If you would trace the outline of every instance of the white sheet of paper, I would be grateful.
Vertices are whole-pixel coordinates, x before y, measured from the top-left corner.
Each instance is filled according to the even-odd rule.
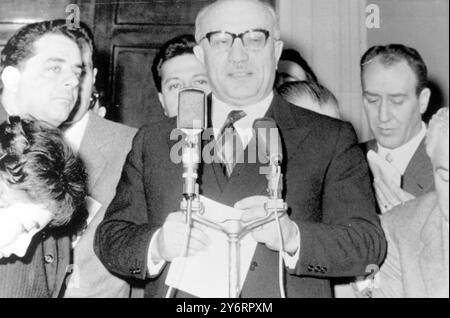
[[[402,177],[395,167],[390,164],[385,160],[379,156],[376,152],[370,150],[367,155],[368,162],[371,170],[375,178],[379,178],[387,184],[392,180],[395,184],[400,187],[401,185],[401,179]]]
[[[173,261],[170,266],[166,281],[167,285],[201,298],[228,298],[228,243],[226,235],[215,230],[209,229],[206,231],[211,243],[206,250],[192,257],[186,258],[178,258]],[[222,204],[202,196],[201,201],[205,208],[205,217],[218,223],[232,219],[241,219],[242,211],[233,208]],[[240,249],[240,286],[242,290],[255,251],[258,243],[248,234],[241,240]]]

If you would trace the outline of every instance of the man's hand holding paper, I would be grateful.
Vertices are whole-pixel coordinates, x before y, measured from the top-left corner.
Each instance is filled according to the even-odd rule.
[[[265,217],[267,213],[264,205],[268,202],[268,198],[263,196],[256,196],[254,197],[247,198],[235,204],[235,208],[244,211],[242,215],[242,221],[246,223],[255,220]],[[273,221],[254,230],[252,233],[253,238],[258,242],[266,245],[270,250],[278,251],[281,249],[278,230],[276,222]],[[297,226],[287,215],[283,215],[280,219],[281,233],[282,231],[285,253],[294,254],[299,250],[298,234],[299,235]]]
[[[157,263],[161,261],[165,261],[170,262],[174,259],[181,256],[185,249],[186,231],[185,215],[181,212],[173,213],[168,216],[163,226],[156,235],[156,243],[151,251],[153,262]],[[209,243],[209,237],[197,223],[192,228],[190,232],[189,242],[186,256],[188,257],[196,254],[201,251],[206,249]]]
[[[198,252],[183,258],[178,257],[173,260],[166,280],[166,284],[195,296],[203,298],[228,298],[228,289],[229,253],[227,236],[223,233],[205,226],[201,226],[198,230],[203,232],[207,237],[207,243]],[[205,197],[201,197],[205,212],[201,217],[209,221],[219,225],[225,225],[227,221],[234,220],[241,220],[242,216],[242,211],[236,209],[219,203]],[[257,244],[251,235],[247,235],[240,240],[240,253],[239,257],[240,261],[239,268],[241,289],[245,281]],[[180,230],[185,229],[184,214],[180,214],[184,217],[182,218],[177,217],[177,223],[180,223]],[[184,238],[180,238],[179,244],[183,244]],[[194,222],[196,228],[198,223]],[[196,239],[202,239],[200,236]]]

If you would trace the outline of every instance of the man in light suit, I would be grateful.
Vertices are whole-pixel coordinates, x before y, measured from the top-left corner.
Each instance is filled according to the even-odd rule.
[[[449,111],[447,107],[437,113],[430,123],[427,139],[427,151],[433,164],[435,182],[437,191],[425,195],[396,208],[382,217],[382,222],[388,241],[388,255],[376,282],[374,297],[417,298],[449,298],[449,292]]]
[[[426,153],[425,138],[427,128],[421,117],[428,108],[431,93],[428,87],[427,68],[421,56],[415,49],[396,44],[385,46],[376,46],[369,49],[361,59],[361,70],[364,106],[371,130],[376,138],[363,145],[366,151],[376,153],[384,163],[381,175],[388,175],[391,179],[381,177],[373,168],[375,189],[380,208],[383,213],[388,211],[397,205],[434,190],[432,167],[431,163]],[[398,174],[398,178],[391,177]]]
[[[2,86],[1,88],[0,121],[8,120],[10,116],[31,117],[48,123],[55,127],[60,126],[68,117],[75,105],[78,95],[78,86],[82,71],[80,52],[76,42],[76,37],[68,31],[64,20],[53,20],[26,25],[14,34],[8,41],[1,55],[0,73]],[[34,279],[41,278],[41,284],[29,279],[25,280],[31,285],[22,289],[22,296],[27,297],[58,297],[70,262],[70,246],[71,238],[68,234],[45,230],[36,235],[33,242],[36,252],[29,260],[22,262],[22,271],[16,275],[28,275],[37,269],[39,272]],[[31,284],[45,286],[42,293],[36,294],[36,290]]]
[[[368,265],[380,263],[384,257],[386,243],[379,223],[367,165],[351,125],[304,110],[288,103],[273,93],[276,66],[283,48],[274,8],[255,0],[219,0],[201,11],[197,17],[195,54],[205,64],[212,88],[211,125],[218,133],[228,120],[234,119],[233,132],[238,139],[249,140],[236,134],[252,127],[255,120],[265,116],[273,118],[278,125],[284,142],[285,197],[291,212],[280,219],[286,253],[282,254],[286,264],[286,293],[288,297],[331,297],[329,278],[364,274]],[[117,193],[97,231],[95,250],[107,268],[121,275],[147,281],[146,297],[163,297],[167,289],[164,283],[168,267],[163,265],[181,255],[186,227],[184,213],[178,212],[183,190],[182,165],[173,163],[170,156],[171,148],[178,143],[169,138],[177,122],[172,119],[142,129],[135,138],[132,150],[127,159]],[[266,214],[264,207],[267,183],[266,176],[259,174],[260,163],[237,163],[231,170],[229,162],[203,164],[199,190],[202,194],[221,203],[244,211],[243,220],[252,220]],[[281,296],[278,287],[278,254],[274,252],[280,250],[276,226],[272,223],[256,230],[251,234],[258,243],[240,297],[275,298]],[[192,255],[208,246],[208,239],[202,228],[195,226],[191,233],[188,255]],[[187,296],[181,292],[176,296]]]
[[[90,298],[94,297],[111,298],[124,298],[130,296],[130,286],[128,282],[110,273],[101,263],[95,254],[93,248],[93,241],[96,228],[103,218],[106,209],[115,195],[116,186],[119,180],[126,157],[131,148],[132,140],[137,130],[133,128],[109,121],[95,114],[91,109],[96,100],[92,95],[97,71],[93,64],[94,46],[92,34],[88,27],[83,23],[77,33],[81,35],[78,39],[81,50],[84,69],[84,75],[80,88],[80,95],[79,102],[73,113],[62,127],[65,132],[65,138],[85,163],[88,174],[88,183],[89,197],[88,202],[89,212],[88,225],[74,244],[74,258],[72,272],[64,297]]]

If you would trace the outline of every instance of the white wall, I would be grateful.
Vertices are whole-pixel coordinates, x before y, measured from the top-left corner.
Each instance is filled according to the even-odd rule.
[[[439,86],[443,94],[443,104],[448,106],[449,98],[449,0],[371,0],[371,3],[377,4],[380,8],[381,12],[381,24],[379,29],[372,29],[367,31],[368,46],[391,43],[400,43],[413,47],[418,50],[424,59],[429,69],[429,78]]]
[[[444,94],[444,104],[448,105],[449,69],[449,0],[278,0],[277,4],[279,13],[283,39],[288,47],[298,49],[311,65],[321,81],[333,91],[338,98],[345,118],[355,126],[361,141],[371,138],[361,100],[359,60],[364,52],[372,45],[396,42],[414,47],[420,51],[430,69],[430,78],[440,86]],[[368,29],[365,22],[367,14],[364,9],[371,4],[376,4],[380,9],[381,24],[379,29]]]
[[[340,107],[345,120],[350,121],[354,126],[361,140],[365,140],[370,137],[361,103],[361,96],[359,62],[361,56],[367,48],[365,24],[365,0],[278,0],[278,6],[282,35],[287,47],[299,50],[312,67],[318,76],[320,81],[334,93],[340,102]]]

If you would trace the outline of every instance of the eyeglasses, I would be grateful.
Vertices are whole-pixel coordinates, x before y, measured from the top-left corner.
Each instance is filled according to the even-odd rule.
[[[232,47],[236,38],[240,38],[243,45],[247,50],[251,50],[255,51],[263,49],[266,45],[268,39],[270,35],[269,31],[262,29],[253,29],[247,31],[240,34],[235,34],[230,32],[222,31],[216,31],[208,33],[203,37],[200,41],[207,39],[211,47],[216,50],[222,52],[229,51]]]

